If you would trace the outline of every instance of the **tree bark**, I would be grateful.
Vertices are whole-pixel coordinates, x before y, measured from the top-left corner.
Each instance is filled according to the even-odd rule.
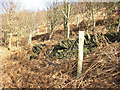
[[[64,2],[64,10],[62,10],[64,17],[64,26],[65,38],[69,39],[70,37],[70,24],[69,26],[70,22],[69,24],[70,14],[70,10],[71,4],[67,3],[69,2]]]
[[[75,18],[77,19],[77,28],[79,25],[80,21],[79,17]]]
[[[117,28],[117,32],[120,32],[120,18],[119,20],[118,24],[119,23]]]
[[[30,45],[32,41],[32,32],[30,32],[28,42]]]
[[[10,33],[9,44],[9,49],[11,49],[12,45],[12,32]]]

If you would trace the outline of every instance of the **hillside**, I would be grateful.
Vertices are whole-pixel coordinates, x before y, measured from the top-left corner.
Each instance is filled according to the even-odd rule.
[[[110,16],[103,16],[108,10],[106,9],[107,6],[104,6],[105,8],[102,8],[94,9],[95,15],[94,13],[95,28],[94,26],[95,34],[94,36],[93,31],[93,22],[92,18],[88,18],[91,13],[87,7],[88,11],[85,10],[84,14],[84,18],[82,18],[83,13],[78,13],[76,12],[70,16],[70,38],[68,39],[65,38],[65,32],[63,23],[57,23],[58,26],[52,33],[51,39],[50,37],[51,33],[48,32],[49,25],[46,18],[47,11],[43,11],[35,13],[35,12],[30,13],[26,12],[20,12],[21,17],[23,15],[22,19],[18,18],[22,22],[20,29],[14,29],[12,39],[9,35],[5,43],[5,38],[1,37],[5,35],[0,36],[3,41],[0,46],[0,61],[1,65],[0,68],[1,72],[0,83],[0,87],[7,88],[84,88],[102,88],[119,89],[120,87],[120,49],[120,29],[118,32],[119,24],[119,9],[113,8],[112,12],[111,12]],[[77,77],[77,72],[78,50],[78,31],[85,31],[84,51],[83,68],[81,76]],[[31,23],[33,22],[32,17],[28,18],[23,16],[26,15],[36,15],[36,23]],[[27,29],[30,28],[34,33],[31,39],[31,43],[28,43],[30,30]],[[5,22],[3,29],[8,30],[7,24]],[[9,49],[9,41],[11,39],[12,43],[10,44],[13,46]],[[81,18],[77,27],[77,17]],[[19,30],[23,33],[21,34],[15,30]],[[16,26],[16,24],[12,26]],[[22,35],[19,37],[17,36]],[[13,28],[15,27],[10,27]],[[19,24],[18,27],[19,28]]]
[[[24,50],[20,51],[18,51],[3,59],[2,62],[2,76],[3,86],[7,88],[52,88],[97,88],[116,88],[120,87],[119,78],[120,80],[120,72],[118,72],[120,68],[119,65],[120,54],[119,49],[120,51],[119,43],[115,43],[113,44],[109,44],[111,45],[101,48],[97,49],[84,57],[83,66],[83,73],[80,78],[75,77],[76,75],[77,60],[76,58],[66,59],[61,60],[52,58],[53,59],[48,58],[28,61],[26,53]],[[16,56],[19,55],[18,57]],[[104,53],[103,51],[104,49]]]

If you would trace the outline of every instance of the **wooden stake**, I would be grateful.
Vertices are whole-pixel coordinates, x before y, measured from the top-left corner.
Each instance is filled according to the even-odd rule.
[[[117,28],[117,32],[120,32],[120,28],[119,30],[120,26],[120,20],[119,18],[119,23]]]
[[[83,58],[83,53],[84,39],[84,31],[79,31],[79,43],[78,48],[79,46],[78,51],[78,60],[77,73],[78,78],[80,76],[82,72],[82,68]]]

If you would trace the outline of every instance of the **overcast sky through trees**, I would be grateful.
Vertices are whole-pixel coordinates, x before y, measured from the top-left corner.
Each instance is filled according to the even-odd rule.
[[[14,0],[13,1],[14,1],[19,3],[20,1],[21,6],[20,4],[21,9],[19,10],[25,10],[34,11],[38,11],[39,9],[39,11],[43,10],[47,10],[46,9],[49,3],[50,2],[56,1],[61,2],[65,0]],[[92,1],[90,0],[66,0],[67,1],[71,1],[69,2],[73,1],[71,2],[78,2],[76,1],[81,2]],[[105,2],[106,1],[108,2],[113,1],[120,1],[118,0],[92,0],[94,2],[95,1],[101,2],[101,1]],[[0,0],[0,2],[11,1],[12,1],[12,0]],[[0,14],[2,12],[1,8],[1,4],[0,7]]]
[[[33,11],[42,10],[46,10],[47,7],[50,1],[51,2],[56,1],[61,2],[65,0],[13,0],[14,1],[20,3],[21,5],[20,4],[21,10],[28,10]],[[8,2],[12,1],[12,0],[0,0],[0,2],[1,2],[10,1]],[[69,1],[74,1],[74,2],[79,0],[66,0]]]

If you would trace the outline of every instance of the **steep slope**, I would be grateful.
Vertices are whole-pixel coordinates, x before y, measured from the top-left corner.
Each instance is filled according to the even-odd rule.
[[[7,57],[3,59],[2,68],[2,82],[3,87],[8,88],[51,88],[49,87],[56,88],[102,88],[120,88],[120,70],[119,64],[120,66],[120,50],[119,43],[113,43],[108,46],[101,48],[96,49],[96,50],[84,57],[83,68],[83,73],[79,78],[75,77],[76,75],[77,59],[75,58],[61,60],[53,58],[49,58],[34,60],[28,60],[26,53],[24,50],[13,53],[12,55]],[[18,53],[18,57],[17,55]]]

